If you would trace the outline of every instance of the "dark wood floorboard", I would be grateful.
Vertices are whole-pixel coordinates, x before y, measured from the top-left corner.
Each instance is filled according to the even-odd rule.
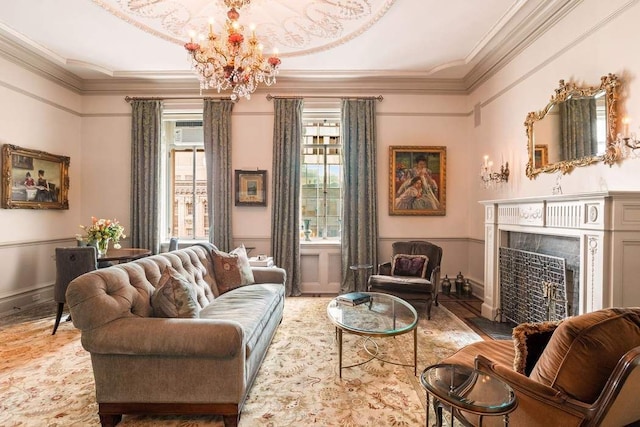
[[[481,306],[483,301],[475,296],[458,298],[453,294],[448,295],[440,293],[438,296],[439,303],[455,315],[462,320],[485,340],[491,340],[493,339],[469,321],[468,319],[474,317],[481,317]]]

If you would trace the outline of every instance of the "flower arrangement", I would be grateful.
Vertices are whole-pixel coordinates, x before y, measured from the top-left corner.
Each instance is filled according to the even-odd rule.
[[[86,236],[81,240],[85,240],[88,242],[96,242],[97,244],[109,242],[109,240],[113,240],[113,246],[116,250],[120,248],[119,240],[127,237],[124,233],[124,227],[120,225],[117,220],[101,219],[92,216],[92,224],[89,226],[80,225],[80,228],[86,231]]]

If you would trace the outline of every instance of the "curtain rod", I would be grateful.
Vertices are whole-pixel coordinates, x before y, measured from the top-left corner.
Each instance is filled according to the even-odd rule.
[[[230,97],[215,97],[211,96],[179,97],[135,97],[125,96],[125,101],[129,103],[133,101],[142,100],[196,100],[213,99],[217,99],[230,100]]]
[[[279,96],[275,96],[267,93],[266,99],[270,101],[274,99],[289,99],[293,98],[304,99],[358,99],[374,99],[380,101],[384,100],[382,95],[366,97],[350,97],[328,96],[317,95],[313,96],[301,96],[295,97]]]

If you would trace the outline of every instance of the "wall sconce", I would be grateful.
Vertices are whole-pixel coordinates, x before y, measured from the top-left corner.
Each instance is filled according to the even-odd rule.
[[[640,148],[640,142],[637,138],[636,133],[629,133],[629,126],[631,119],[627,117],[622,118],[623,132],[618,134],[616,144],[618,147],[622,158],[633,157],[640,157],[636,154],[635,150]]]
[[[481,168],[481,180],[484,188],[488,188],[498,184],[504,183],[508,182],[509,174],[509,170],[508,161],[500,166],[500,172],[493,172],[492,168],[493,162],[489,160],[489,156],[485,155],[483,164]]]

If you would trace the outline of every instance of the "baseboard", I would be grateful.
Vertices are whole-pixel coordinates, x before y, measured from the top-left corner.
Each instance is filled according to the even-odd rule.
[[[48,301],[53,300],[53,285],[52,285],[41,288],[32,290],[19,294],[0,299],[0,317],[2,317],[13,314],[37,304]]]

